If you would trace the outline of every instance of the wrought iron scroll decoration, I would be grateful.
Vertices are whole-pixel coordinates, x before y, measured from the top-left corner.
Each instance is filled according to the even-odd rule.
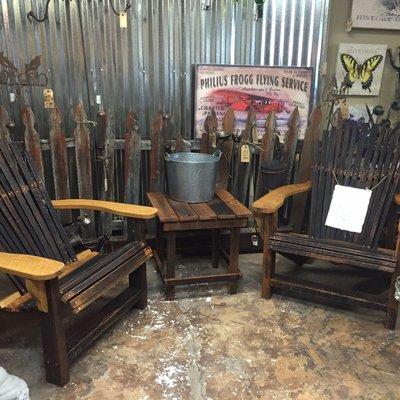
[[[41,56],[37,56],[27,64],[25,64],[25,69],[23,72],[19,71],[11,61],[5,56],[3,52],[0,52],[0,85],[6,85],[6,89],[12,94],[14,88],[17,95],[20,94],[22,89],[26,87],[48,87],[48,78],[46,74],[37,71],[41,64]]]
[[[36,20],[38,22],[43,22],[46,20],[48,20],[48,14],[49,4],[51,0],[47,0],[47,2],[45,6],[45,10],[44,14],[42,18],[37,17],[32,10],[27,14],[28,21],[29,20],[32,24],[32,19]]]

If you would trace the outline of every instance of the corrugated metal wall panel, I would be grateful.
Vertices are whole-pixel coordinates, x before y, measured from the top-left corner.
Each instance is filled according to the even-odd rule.
[[[71,114],[73,104],[82,100],[92,120],[100,106],[96,104],[96,95],[101,95],[103,107],[109,109],[114,116],[117,137],[123,136],[125,113],[132,106],[139,112],[143,137],[148,136],[152,117],[159,108],[171,113],[177,128],[186,137],[190,137],[192,130],[192,63],[211,63],[312,66],[318,69],[325,53],[325,39],[329,0],[267,0],[263,6],[264,16],[262,20],[255,21],[256,6],[252,0],[213,0],[210,11],[203,11],[202,0],[149,0],[133,1],[128,14],[128,28],[121,31],[118,18],[112,11],[109,0],[76,0],[50,1],[49,20],[43,23],[29,22],[26,16],[31,9],[38,15],[43,15],[46,0],[0,0],[0,49],[20,68],[36,55],[42,54],[43,70],[48,74],[55,98],[64,115],[67,135],[71,135],[73,125]],[[47,114],[43,107],[43,98],[41,89],[26,90],[25,101],[32,105],[42,137],[46,138]],[[19,102],[10,105],[9,96],[4,87],[0,89],[0,102],[13,110],[13,118],[18,121]],[[116,8],[124,9],[125,1],[113,0]],[[318,84],[318,73],[314,81]]]

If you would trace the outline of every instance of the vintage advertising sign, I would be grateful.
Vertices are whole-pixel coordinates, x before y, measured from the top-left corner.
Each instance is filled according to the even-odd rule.
[[[366,44],[354,43],[340,43],[339,45],[336,69],[336,76],[338,83],[345,82],[349,90],[347,95],[360,95],[375,96],[379,95],[385,60],[387,49],[387,45]]]
[[[249,108],[253,107],[256,113],[257,119],[256,123],[259,137],[264,133],[265,120],[266,116],[270,111],[275,111],[277,118],[277,129],[279,134],[280,127],[286,129],[287,120],[293,110],[297,106],[299,110],[300,118],[299,137],[303,138],[307,124],[312,88],[313,68],[254,66],[216,65],[202,65],[196,65],[195,84],[195,126],[196,136],[200,137],[204,128],[204,122],[211,108],[215,110],[221,128],[221,119],[229,106],[234,110],[236,122],[235,129],[244,129]]]
[[[352,27],[360,28],[379,29],[400,29],[400,4],[399,0],[353,0],[351,18]]]

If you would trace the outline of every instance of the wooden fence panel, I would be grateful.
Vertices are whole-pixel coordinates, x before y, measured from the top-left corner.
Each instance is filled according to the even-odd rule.
[[[33,112],[29,106],[24,106],[21,111],[22,116],[22,120],[24,127],[24,140],[25,148],[31,156],[37,169],[39,176],[44,180],[44,174],[42,153],[41,148],[40,139],[39,135],[34,126],[35,124],[35,118]]]
[[[10,121],[9,115],[6,109],[2,106],[0,106],[0,139],[2,140],[6,140],[8,143],[11,139],[10,138],[10,132],[8,128]]]
[[[150,180],[149,185],[150,191],[155,192],[164,192],[164,182],[161,182],[161,169],[163,168],[161,165],[161,159],[160,154],[164,152],[164,138],[162,137],[163,117],[163,111],[158,111],[152,126],[151,139],[150,162]]]
[[[125,140],[124,146],[125,152],[124,177],[124,200],[126,203],[139,204],[140,200],[140,184],[141,170],[140,166],[141,162],[141,137],[139,131],[138,117],[136,111],[132,110],[127,113]]]
[[[61,127],[62,121],[62,117],[59,109],[57,106],[54,108],[49,110],[49,125],[50,129],[49,134],[49,142],[51,157],[54,183],[55,195],[55,199],[65,199],[70,198],[70,188],[67,153],[67,149],[65,137],[65,134]],[[72,214],[70,210],[60,211],[61,220],[63,224],[68,224],[72,222]]]
[[[101,111],[97,115],[97,126],[96,149],[96,163],[98,174],[98,187],[99,199],[107,201],[115,201],[115,195],[114,167],[115,163],[115,132],[112,125],[112,119],[110,113]],[[100,224],[101,233],[106,235],[111,236],[112,232],[112,224],[113,216],[109,213],[102,213]]]
[[[75,106],[74,113],[74,119],[76,123],[76,126],[73,132],[75,140],[75,152],[77,168],[77,180],[79,197],[86,199],[93,199],[92,163],[92,151],[90,135],[90,131],[86,125],[88,123],[86,113],[82,104],[83,103],[79,103]],[[91,211],[86,211],[92,221],[85,233],[85,237],[94,237],[95,235],[94,213]],[[81,210],[81,214],[82,216],[85,210]]]
[[[284,183],[289,184],[291,180],[293,169],[296,148],[297,146],[298,133],[299,121],[300,118],[298,108],[297,106],[292,112],[289,117],[288,124],[288,129],[285,136],[285,145],[283,155],[283,159],[288,165],[287,175]]]

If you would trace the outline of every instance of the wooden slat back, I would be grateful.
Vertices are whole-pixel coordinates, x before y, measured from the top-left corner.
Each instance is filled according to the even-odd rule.
[[[360,124],[353,121],[343,121],[338,117],[335,124],[330,131],[323,132],[322,141],[316,141],[314,148],[314,159],[312,177],[312,185],[310,219],[310,236],[319,239],[330,239],[341,240],[370,248],[376,248],[393,199],[399,180],[400,143],[400,127],[388,128],[383,124],[371,126],[364,124]],[[337,182],[341,185],[359,188],[367,188],[373,190],[362,234],[358,234],[328,227],[325,224],[334,188]]]
[[[35,255],[53,259],[68,263],[75,259],[75,254],[69,242],[58,216],[53,208],[44,186],[42,179],[36,174],[33,162],[27,152],[22,152],[16,148],[16,145],[9,145],[2,140],[0,151],[0,189],[1,193],[0,208],[1,219],[0,236],[0,246],[4,251]]]

